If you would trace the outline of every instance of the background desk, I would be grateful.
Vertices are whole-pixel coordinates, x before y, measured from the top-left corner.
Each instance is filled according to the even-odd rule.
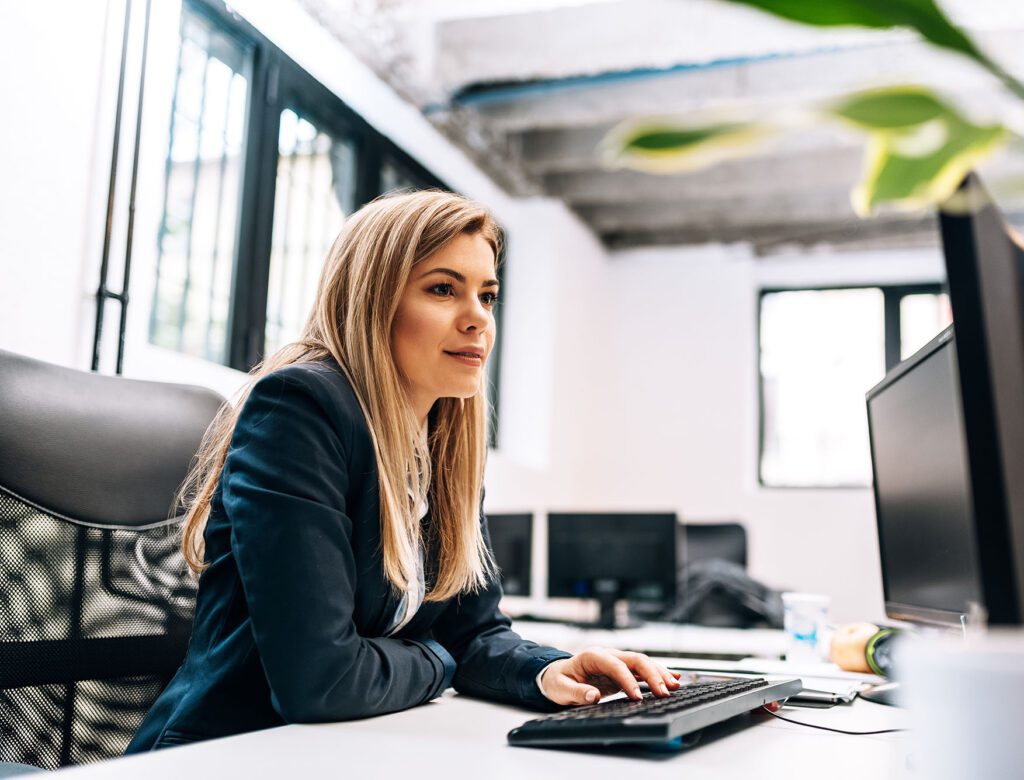
[[[462,697],[450,690],[437,701],[403,712],[355,722],[285,727],[119,759],[100,764],[62,770],[69,780],[116,778],[156,780],[193,780],[197,778],[404,778],[408,780],[506,779],[510,780],[659,778],[723,780],[733,778],[749,780],[793,778],[853,780],[915,777],[907,771],[907,735],[845,736],[788,724],[761,713],[707,730],[701,743],[671,754],[638,749],[574,751],[511,747],[506,743],[506,732],[533,716],[524,710]],[[856,730],[903,727],[907,712],[858,700],[854,705],[826,710],[783,710],[791,718]]]
[[[514,621],[512,628],[524,638],[572,652],[576,652],[586,646],[599,645],[666,656],[711,658],[718,657],[753,657],[778,659],[785,653],[786,641],[783,631],[770,629],[727,629],[665,623],[646,623],[639,628],[614,630],[584,629],[561,623]]]

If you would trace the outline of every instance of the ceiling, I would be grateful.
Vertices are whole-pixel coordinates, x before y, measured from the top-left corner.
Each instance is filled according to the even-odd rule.
[[[621,121],[654,115],[680,116],[696,122],[724,116],[805,116],[815,105],[855,90],[892,83],[925,83],[941,90],[976,119],[1007,123],[1024,135],[1024,103],[1007,98],[993,78],[959,56],[929,48],[907,33],[840,28],[821,30],[791,24],[721,0],[611,0],[584,2],[541,0],[302,0],[304,7],[512,194],[559,197],[581,217],[609,248],[718,242],[749,242],[759,254],[822,244],[843,248],[889,248],[935,244],[934,219],[926,214],[883,213],[865,221],[855,216],[848,195],[862,168],[863,138],[819,121],[805,123],[750,156],[688,173],[657,175],[606,166],[597,148],[608,131]],[[948,0],[942,6],[1010,71],[1024,76],[1024,51],[1017,44],[1024,29],[1024,5],[990,0]],[[1024,148],[1012,146],[982,169],[1004,210],[1024,214]]]

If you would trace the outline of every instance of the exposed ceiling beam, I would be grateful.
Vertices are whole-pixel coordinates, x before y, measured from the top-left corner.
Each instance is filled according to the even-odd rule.
[[[886,44],[841,51],[823,51],[722,66],[668,69],[662,72],[607,73],[597,77],[521,85],[485,85],[458,100],[458,105],[477,111],[492,128],[507,133],[612,123],[624,118],[664,114],[705,118],[712,112],[740,111],[744,115],[756,117],[787,108],[798,108],[871,86],[910,82],[931,84],[942,90],[956,93],[960,102],[980,109],[987,107],[990,113],[1006,103],[1001,88],[992,77],[963,58],[915,42]],[[1020,55],[1007,65],[1012,69],[1020,70]],[[1019,31],[994,35],[1001,38],[1008,35],[1019,41]]]
[[[687,62],[697,64],[864,44],[887,38],[910,39],[908,32],[882,33],[853,28],[817,29],[789,23],[745,7],[716,0],[631,0],[627,2],[590,3],[544,10],[437,22],[435,76],[450,93],[470,83],[535,80],[678,64],[683,52]]]
[[[615,171],[597,170],[551,174],[543,178],[544,189],[549,194],[563,199],[575,206],[610,204],[634,201],[684,202],[711,199],[722,201],[763,198],[777,199],[782,196],[798,197],[802,193],[850,189],[859,179],[864,151],[860,148],[847,146],[816,150],[801,154],[756,157],[722,163],[702,171],[673,175],[651,174],[627,170]]]
[[[598,158],[598,147],[614,124],[601,124],[592,126],[552,129],[543,129],[508,135],[508,146],[516,150],[518,160],[527,171],[536,174],[592,170],[601,167]],[[824,150],[834,150],[840,147],[861,148],[861,139],[836,126],[827,125],[785,132],[767,142],[761,151],[761,155],[797,156],[808,152],[812,153]]]
[[[928,216],[911,219],[881,218],[866,220],[820,221],[796,221],[784,224],[753,221],[747,224],[728,226],[690,226],[671,229],[649,230],[624,229],[599,234],[603,242],[611,250],[660,245],[686,245],[712,243],[750,243],[758,254],[767,254],[788,246],[806,247],[826,244],[847,249],[905,248],[938,245],[938,231],[935,216]]]
[[[613,124],[602,124],[586,127],[577,127],[569,129],[548,129],[532,130],[509,136],[518,146],[519,160],[526,170],[536,173],[593,169],[597,160],[596,150],[603,139],[612,128]]]
[[[644,201],[633,200],[614,204],[586,205],[573,208],[598,232],[605,233],[626,229],[655,230],[671,228],[706,227],[727,228],[750,224],[755,221],[766,223],[778,222],[855,220],[856,216],[850,204],[848,189],[836,189],[816,192],[784,193],[774,196],[729,198],[725,199],[700,198],[667,202],[658,200]]]

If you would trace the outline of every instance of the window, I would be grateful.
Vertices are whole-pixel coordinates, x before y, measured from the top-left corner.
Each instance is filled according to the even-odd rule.
[[[245,371],[299,336],[310,312],[325,255],[348,215],[380,194],[398,189],[447,188],[444,182],[376,131],[333,94],[218,0],[184,0],[182,7],[179,54],[167,155],[163,207],[158,238],[158,261],[149,328],[149,342]],[[491,400],[496,407],[497,358],[500,344],[496,344],[490,377],[495,387]]]
[[[952,313],[948,295],[944,293],[911,293],[900,297],[900,360],[907,358],[923,346],[952,321]]]
[[[405,171],[400,164],[390,159],[385,159],[382,166],[381,175],[381,191],[386,193],[401,190],[417,188],[417,184],[414,178]]]
[[[152,343],[222,363],[227,357],[227,333],[239,211],[245,115],[252,68],[252,50],[199,15],[185,10],[181,19],[179,52],[166,160],[162,215],[157,242],[157,266],[148,337]]]
[[[774,487],[857,487],[870,485],[871,469],[864,394],[894,365],[924,345],[951,321],[948,298],[937,285],[832,289],[770,290],[761,293],[759,324],[759,358],[761,417],[759,476],[762,485]]]
[[[344,137],[334,137],[291,109],[281,112],[278,146],[278,162],[264,344],[264,353],[269,355],[299,337],[313,303],[323,261],[346,216],[355,210],[356,168],[357,151],[354,141]]]

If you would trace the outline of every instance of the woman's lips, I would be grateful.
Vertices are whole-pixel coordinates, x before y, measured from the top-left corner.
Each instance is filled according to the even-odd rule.
[[[482,365],[483,360],[482,355],[476,353],[462,352],[453,352],[445,351],[446,354],[467,365],[478,367]]]

